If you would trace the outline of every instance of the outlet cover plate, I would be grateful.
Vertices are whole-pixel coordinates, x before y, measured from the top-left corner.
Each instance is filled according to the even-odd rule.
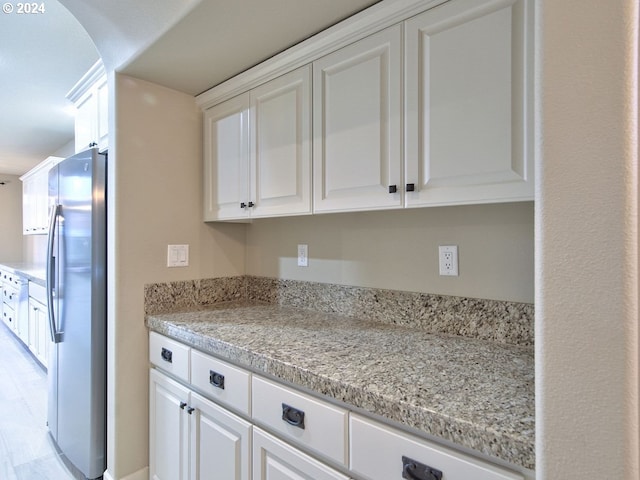
[[[446,246],[439,246],[439,274],[442,276],[458,276],[458,245],[448,245]]]

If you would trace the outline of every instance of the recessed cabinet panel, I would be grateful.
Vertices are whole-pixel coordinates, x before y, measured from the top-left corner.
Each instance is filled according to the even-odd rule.
[[[154,480],[188,480],[189,476],[188,446],[189,438],[189,417],[181,404],[187,404],[190,392],[187,388],[152,369],[150,373],[150,439],[149,443],[150,455],[150,478]]]
[[[108,85],[107,78],[105,75],[98,83],[96,87],[97,105],[97,141],[100,151],[105,151],[108,147]]]
[[[314,64],[314,211],[319,212],[377,209],[401,206],[401,194],[389,192],[389,186],[400,184],[401,164],[401,26],[394,26],[319,59]]]
[[[189,405],[193,410],[191,416],[191,480],[206,480],[216,478],[234,480],[250,480],[250,444],[251,424],[228,412],[197,394],[192,393]]]
[[[249,106],[249,95],[245,94],[213,107],[207,110],[204,115],[205,131],[204,206],[204,220],[240,219],[248,216],[247,208],[241,208],[241,202],[247,202],[248,196],[248,181],[247,177],[249,146],[248,116]]]
[[[253,126],[250,175],[253,207],[250,208],[252,217],[304,214],[311,213],[311,115],[310,66],[305,66],[271,81],[250,91],[251,103],[251,125]]]
[[[530,126],[527,122],[531,86],[527,63],[529,45],[527,26],[531,22],[527,14],[525,0],[457,0],[428,11],[407,21],[405,26],[406,46],[406,141],[405,148],[406,182],[415,184],[415,192],[407,192],[406,205],[412,206],[533,199],[532,162],[530,139]]]
[[[349,480],[347,477],[312,458],[257,428],[254,428],[253,439],[253,480]]]
[[[75,130],[75,149],[76,153],[87,149],[90,144],[94,142],[96,138],[95,131],[96,121],[95,121],[98,104],[98,100],[93,91],[89,91],[76,103]]]

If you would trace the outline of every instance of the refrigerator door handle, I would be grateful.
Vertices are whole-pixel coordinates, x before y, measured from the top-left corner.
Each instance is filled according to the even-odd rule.
[[[59,344],[61,340],[61,334],[57,331],[55,319],[54,299],[55,277],[55,257],[53,253],[54,245],[54,240],[56,229],[57,221],[60,211],[60,205],[56,203],[51,210],[48,237],[46,271],[46,282],[48,314],[49,320],[49,325],[52,341]]]

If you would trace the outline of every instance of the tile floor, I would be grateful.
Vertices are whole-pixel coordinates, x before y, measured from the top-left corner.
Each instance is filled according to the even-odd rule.
[[[47,401],[47,382],[46,373],[19,341],[9,330],[4,323],[0,321],[0,480],[74,480],[73,476],[63,464],[49,437],[46,423]]]

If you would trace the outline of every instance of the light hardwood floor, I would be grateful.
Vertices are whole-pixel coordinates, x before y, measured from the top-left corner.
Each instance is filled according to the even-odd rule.
[[[46,424],[47,404],[47,382],[46,373],[19,341],[9,330],[4,323],[0,322],[0,480],[74,480],[73,476],[61,461],[49,436]]]

